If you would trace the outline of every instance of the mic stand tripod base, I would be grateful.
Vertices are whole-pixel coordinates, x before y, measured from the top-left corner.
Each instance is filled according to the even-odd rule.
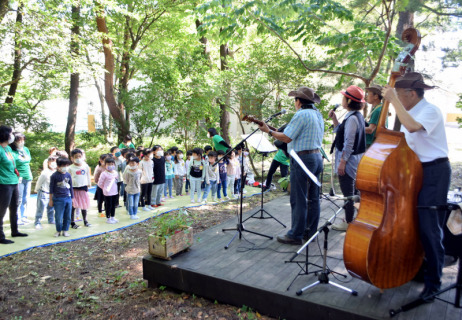
[[[243,221],[244,222],[252,218],[257,219],[273,219],[275,220],[285,228],[286,228],[286,225],[269,213],[264,209],[264,193],[265,193],[262,188],[261,197],[261,205],[260,209],[250,216]],[[262,167],[261,172],[262,170],[261,179],[261,186],[263,186],[264,178],[264,163],[266,156],[267,158],[267,153],[263,151],[262,156]],[[265,212],[269,216],[267,217],[263,216]],[[259,212],[260,213],[260,217],[256,217],[256,216]]]
[[[324,232],[324,236],[323,265],[322,269],[313,273],[319,273],[318,279],[319,280],[297,291],[296,294],[299,296],[305,291],[320,284],[329,284],[350,293],[354,296],[358,295],[357,291],[348,288],[344,286],[338,284],[334,282],[329,281],[329,277],[328,277],[330,273],[340,274],[331,270],[327,266],[328,242],[328,238],[329,230],[328,226],[330,226],[333,220],[340,211],[344,208],[346,204],[341,208],[329,219],[326,222],[317,232],[319,235],[320,231]],[[302,247],[297,253],[294,257],[304,248]],[[307,244],[313,239],[311,239],[305,244],[307,248]],[[346,275],[339,274],[345,278],[346,278]],[[346,202],[351,201],[350,199]]]
[[[268,238],[268,239],[272,240],[273,238],[274,237],[270,236],[245,229],[244,224],[242,223],[238,223],[235,228],[222,229],[223,232],[230,231],[237,231],[233,237],[230,241],[224,248],[224,249],[228,249],[231,243],[233,242],[237,235],[239,235],[239,239],[243,238],[242,237],[242,233],[245,232],[247,232],[253,234]]]

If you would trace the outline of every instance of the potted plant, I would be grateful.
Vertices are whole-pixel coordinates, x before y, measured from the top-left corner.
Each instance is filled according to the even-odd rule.
[[[186,209],[180,208],[177,212],[166,214],[155,218],[152,223],[153,233],[149,235],[149,253],[154,256],[157,257],[170,260],[172,256],[190,247],[193,243],[193,234],[192,221]]]

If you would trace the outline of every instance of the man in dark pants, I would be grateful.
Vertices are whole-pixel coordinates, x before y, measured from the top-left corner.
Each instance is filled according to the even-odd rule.
[[[283,133],[270,130],[266,124],[259,127],[263,132],[268,133],[276,139],[288,143],[288,150],[294,150],[298,155],[307,167],[318,179],[322,170],[322,157],[320,153],[324,131],[324,123],[321,113],[315,108],[314,104],[320,102],[320,97],[315,93],[313,89],[306,87],[302,87],[295,91],[290,92],[289,95],[295,98],[295,105],[296,113],[287,126]],[[282,243],[298,245],[302,244],[302,239],[308,239],[316,232],[320,214],[319,188],[315,183],[310,180],[308,176],[298,163],[292,158],[290,162],[291,171],[290,174],[291,188],[290,201],[292,212],[292,223],[291,228],[286,235],[277,237],[277,241]]]
[[[401,131],[404,132],[408,145],[417,155],[422,163],[423,169],[423,185],[418,197],[418,206],[437,206],[446,204],[451,174],[451,169],[448,157],[448,150],[443,117],[441,112],[435,105],[428,103],[424,97],[424,90],[435,88],[424,83],[422,75],[411,71],[396,80],[395,89],[387,85],[382,91],[384,98],[392,104],[402,125]],[[427,262],[427,267],[424,274],[425,287],[419,297],[429,301],[434,299],[428,297],[439,290],[441,283],[442,270],[444,263],[444,248],[442,242],[443,234],[442,225],[445,215],[445,210],[418,209],[420,234]]]

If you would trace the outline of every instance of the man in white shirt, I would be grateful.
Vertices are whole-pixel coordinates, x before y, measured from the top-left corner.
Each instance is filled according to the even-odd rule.
[[[451,169],[448,157],[448,149],[443,117],[439,108],[427,101],[424,97],[424,90],[435,88],[425,84],[421,74],[414,72],[410,72],[396,80],[395,89],[387,85],[382,91],[384,98],[392,104],[402,125],[402,131],[410,148],[415,152],[422,163],[423,171],[423,185],[418,197],[418,207],[439,206],[446,205],[451,175]],[[420,297],[429,302],[435,299],[430,296],[439,290],[441,283],[442,270],[444,263],[444,248],[442,244],[443,231],[442,226],[445,215],[445,210],[418,209],[418,213],[421,241],[424,249],[427,265],[425,272],[425,287]]]

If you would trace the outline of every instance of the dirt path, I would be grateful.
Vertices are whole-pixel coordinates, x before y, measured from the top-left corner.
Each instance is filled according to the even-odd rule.
[[[148,221],[126,229],[94,237],[32,250],[0,259],[0,319],[173,319],[269,319],[247,309],[245,305],[241,308],[221,304],[184,293],[173,292],[166,288],[151,289],[146,287],[146,283],[142,278],[142,257],[147,254],[147,239],[150,229],[150,219]],[[199,232],[234,216],[238,205],[235,201],[215,206],[206,206],[189,210],[195,221],[195,232]],[[244,211],[257,206],[260,198],[255,196],[245,201]],[[280,191],[265,194],[266,202],[283,194]]]

